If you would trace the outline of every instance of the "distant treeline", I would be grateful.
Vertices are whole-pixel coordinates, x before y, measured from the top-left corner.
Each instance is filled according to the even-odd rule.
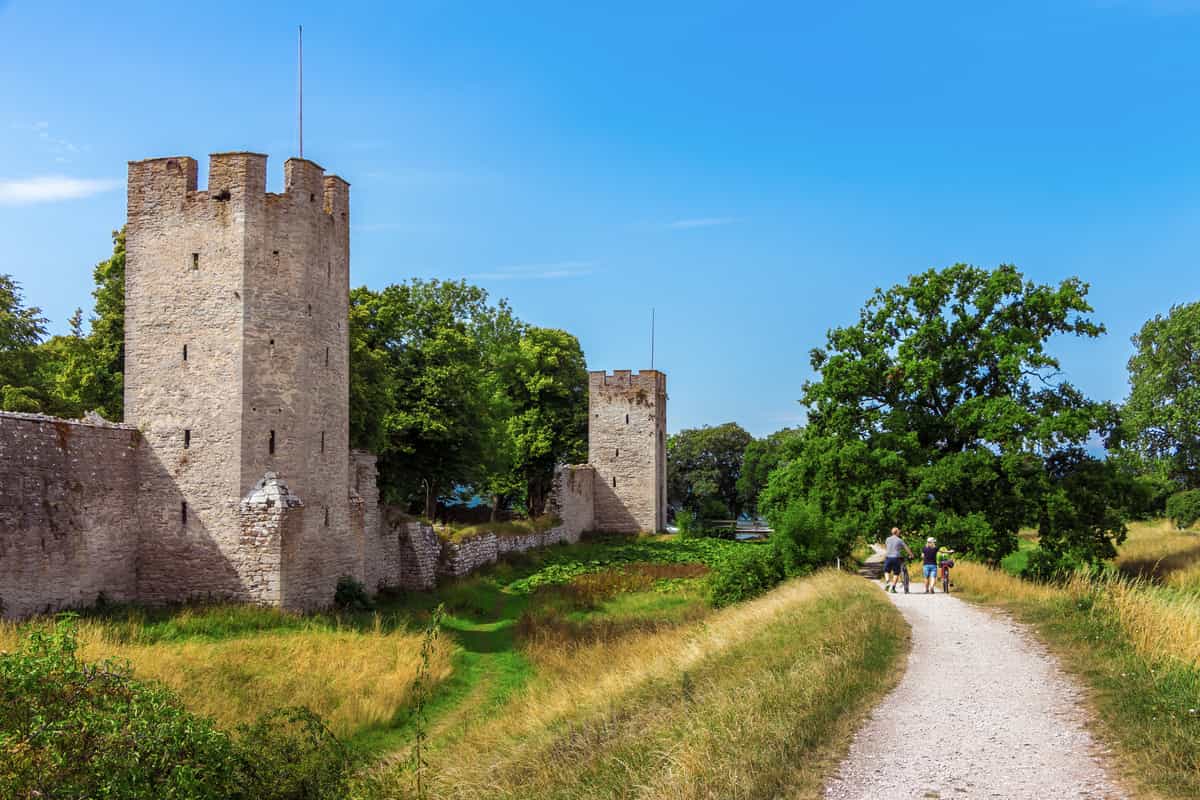
[[[461,282],[414,279],[377,290],[354,288],[350,300],[350,417],[352,446],[368,449],[379,455],[380,485],[385,499],[432,517],[438,499],[449,499],[455,492],[487,496],[496,510],[515,507],[535,515],[543,512],[556,462],[579,462],[586,458],[587,373],[579,340],[565,331],[528,325],[515,317],[505,301],[490,302],[486,290]],[[0,273],[0,410],[38,412],[75,419],[92,410],[115,422],[123,419],[125,233],[114,231],[112,255],[94,267],[94,309],[86,321],[82,309],[71,317],[69,334],[47,337],[47,320],[38,307],[26,304],[17,281]]]

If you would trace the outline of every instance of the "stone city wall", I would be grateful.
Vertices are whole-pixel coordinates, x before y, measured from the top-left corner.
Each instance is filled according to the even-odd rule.
[[[132,601],[136,595],[136,565],[140,522],[136,514],[141,440],[137,429],[98,421],[80,422],[26,414],[0,413],[0,594],[5,616],[21,616],[94,603],[101,593],[113,601]]]

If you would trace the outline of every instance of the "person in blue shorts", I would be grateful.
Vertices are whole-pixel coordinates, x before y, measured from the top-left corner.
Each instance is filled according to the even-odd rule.
[[[925,593],[933,593],[936,584],[938,568],[938,557],[939,549],[933,536],[927,537],[925,545],[922,551],[923,561],[923,571],[925,583]]]
[[[902,566],[901,551],[906,552],[910,558],[914,555],[901,537],[899,528],[893,527],[890,535],[885,542],[885,558],[884,562],[885,584],[885,590],[896,594],[896,584],[899,579]]]

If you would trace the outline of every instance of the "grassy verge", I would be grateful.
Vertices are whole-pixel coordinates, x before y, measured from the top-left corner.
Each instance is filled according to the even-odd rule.
[[[897,679],[908,633],[896,610],[868,582],[827,571],[814,577],[789,582],[756,600],[711,613],[694,622],[580,639],[542,638],[531,641],[526,649],[537,675],[496,712],[429,757],[428,796],[447,798],[525,798],[716,797],[759,798],[814,795],[843,751],[858,719]],[[394,764],[363,779],[359,797],[416,797],[410,769]]]
[[[1109,764],[1148,796],[1200,797],[1200,597],[1116,576],[1094,581],[1078,578],[1063,586],[1037,585],[976,564],[962,563],[955,570],[955,579],[968,598],[1008,609],[1019,619],[1033,625],[1057,653],[1067,669],[1081,678],[1091,691],[1102,736],[1117,750],[1119,757]]]

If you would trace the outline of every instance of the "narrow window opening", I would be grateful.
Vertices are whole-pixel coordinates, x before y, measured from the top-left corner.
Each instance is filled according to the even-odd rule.
[[[321,430],[320,441],[320,452],[323,453],[325,452],[325,432]]]
[[[311,317],[312,315],[312,305],[308,303],[307,308],[307,315]]]
[[[274,454],[276,449],[276,434],[275,430],[270,430],[269,441],[269,454]]]
[[[181,502],[181,522],[183,526],[186,526],[188,521],[188,507],[186,501]]]
[[[199,260],[200,254],[197,252],[192,252],[192,270],[199,270]]]
[[[187,450],[190,446],[191,434],[191,429],[184,429],[183,447]]]
[[[616,488],[617,482],[616,483],[616,479],[615,475],[612,479],[612,487],[615,488]]]
[[[310,202],[315,202],[315,193],[310,193]]]
[[[182,348],[182,358],[185,363],[188,359],[188,345],[184,344]]]
[[[616,448],[615,453],[615,457],[619,457],[620,453],[620,452],[619,448]]]
[[[332,281],[331,280],[331,262],[327,263],[327,283]]]
[[[269,354],[274,356],[275,343],[275,339],[271,338],[269,341]]]
[[[629,416],[627,413],[625,416],[625,424],[629,425]]]
[[[325,350],[325,366],[328,367],[329,365],[329,352],[330,352],[328,347],[326,347]]]
[[[272,250],[272,255],[277,258],[278,258],[280,254],[280,250]]]
[[[329,525],[329,507],[325,505],[324,510],[324,524],[327,528]]]
[[[219,202],[228,202],[231,198],[231,191],[227,188],[221,190],[215,195],[213,199]]]

